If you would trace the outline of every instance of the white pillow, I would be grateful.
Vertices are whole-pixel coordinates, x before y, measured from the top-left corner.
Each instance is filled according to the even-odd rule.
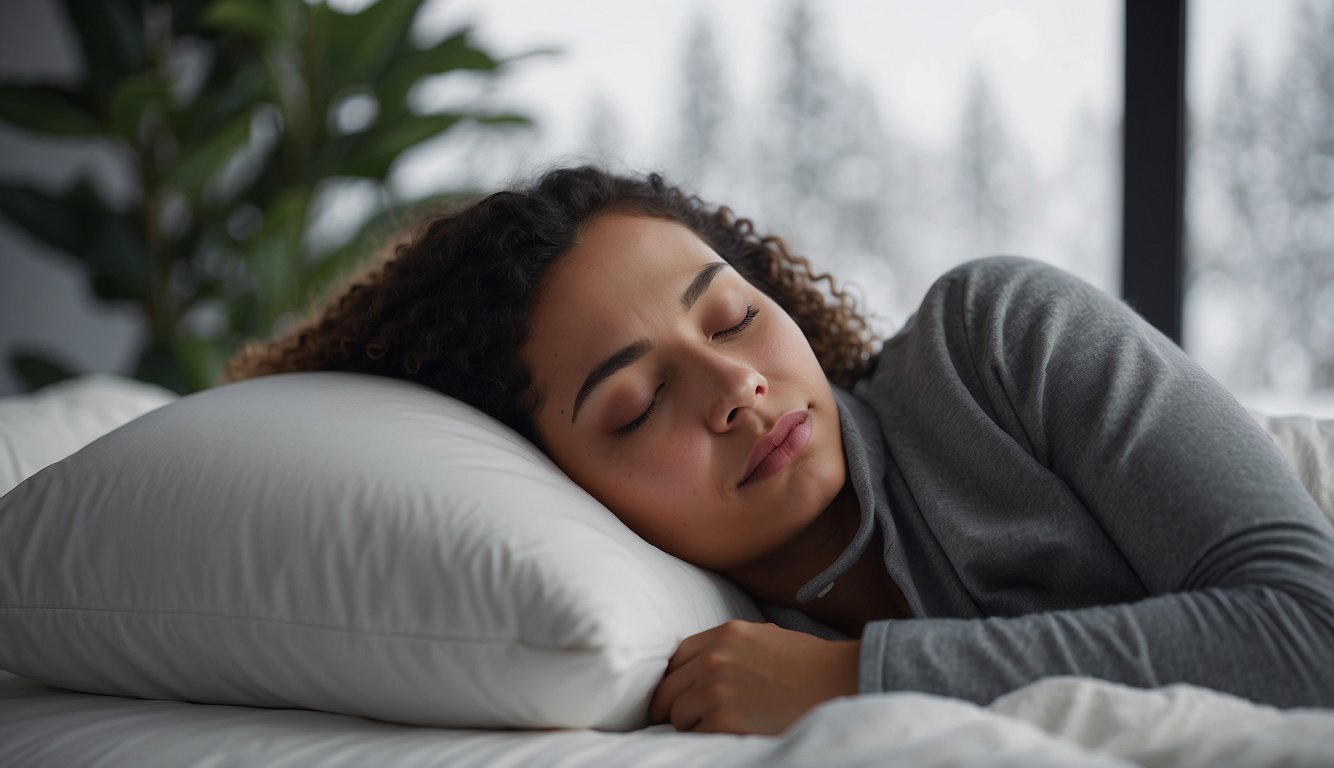
[[[1322,420],[1305,416],[1270,416],[1251,410],[1251,415],[1258,421],[1294,468],[1304,484],[1331,523],[1334,524],[1334,420]]]
[[[519,436],[477,411],[425,388],[386,378],[334,373],[305,373],[267,377],[202,392],[150,412],[25,481],[0,501],[0,668],[60,687],[96,693],[342,712],[402,723],[454,727],[586,727],[626,729],[645,725],[649,698],[680,638],[734,618],[760,619],[752,602],[729,583],[647,545]]]
[[[0,399],[0,496],[23,480],[48,465],[69,455],[94,439],[150,410],[176,399],[175,394],[161,387],[113,375],[93,374],[56,383],[31,394],[11,396]]]

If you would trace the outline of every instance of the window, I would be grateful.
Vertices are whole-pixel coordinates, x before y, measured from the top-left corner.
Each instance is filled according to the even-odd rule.
[[[1116,294],[1119,288],[1118,220],[1121,8],[1116,0],[1007,2],[956,0],[945,6],[903,1],[649,3],[585,0],[574,14],[564,5],[531,0],[498,4],[476,0],[435,5],[422,24],[448,26],[471,18],[480,40],[504,53],[559,46],[564,52],[537,66],[518,67],[495,102],[529,108],[539,120],[539,130],[501,140],[479,137],[475,145],[405,163],[400,183],[416,188],[449,179],[489,187],[555,158],[609,160],[631,170],[659,169],[709,200],[725,203],[785,239],[820,268],[852,282],[881,332],[890,333],[902,323],[934,278],[954,264],[991,253],[1023,254],[1055,263]]]
[[[1329,0],[1212,0],[1191,3],[1188,33],[1188,100],[1191,117],[1187,183],[1188,284],[1185,311],[1185,349],[1247,404],[1267,410],[1286,410],[1334,416],[1334,79],[1334,3]]]

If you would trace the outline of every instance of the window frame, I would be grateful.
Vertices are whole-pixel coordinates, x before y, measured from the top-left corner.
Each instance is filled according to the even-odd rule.
[[[1184,231],[1187,0],[1124,0],[1124,98],[1122,132],[1122,296],[1137,312],[1180,346],[1182,342],[1185,270]]]

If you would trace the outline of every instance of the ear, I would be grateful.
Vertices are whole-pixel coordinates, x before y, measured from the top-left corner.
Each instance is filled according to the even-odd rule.
[[[515,396],[516,405],[519,410],[531,416],[535,414],[541,403],[540,397],[530,384],[524,386],[519,389]]]
[[[513,425],[518,432],[545,453],[549,455],[535,418],[536,413],[541,404],[541,399],[537,392],[529,385],[519,390],[515,397],[515,419],[517,423]]]

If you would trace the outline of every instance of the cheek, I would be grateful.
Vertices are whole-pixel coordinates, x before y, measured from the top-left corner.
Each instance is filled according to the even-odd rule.
[[[784,378],[807,378],[815,373],[820,379],[824,378],[817,359],[809,343],[795,322],[785,315],[775,326],[772,333],[766,338],[761,351],[765,366],[775,373],[782,374]]]
[[[607,457],[605,465],[609,470],[604,477],[604,485],[614,489],[617,496],[622,499],[640,498],[669,499],[701,494],[706,487],[711,487],[711,478],[706,474],[709,464],[708,447],[691,440],[689,435],[679,434],[662,435],[658,434],[638,446],[628,446]]]
[[[571,473],[574,479],[640,535],[656,544],[661,544],[661,537],[673,534],[689,524],[689,511],[704,508],[716,492],[716,480],[710,472],[710,458],[705,446],[692,444],[687,438],[660,436],[656,445],[626,447],[581,468],[583,472]]]

